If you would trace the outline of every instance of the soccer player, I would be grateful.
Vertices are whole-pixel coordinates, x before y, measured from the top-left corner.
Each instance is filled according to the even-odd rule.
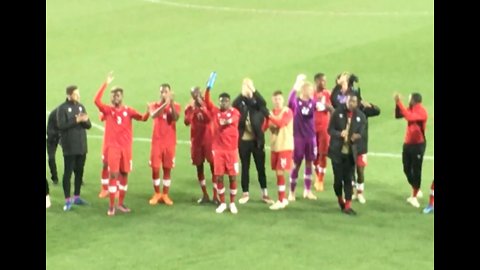
[[[433,213],[434,211],[434,180],[432,180],[432,181],[430,192],[429,201],[428,206],[423,209],[423,213],[426,214]]]
[[[149,201],[150,205],[155,205],[162,202],[169,206],[173,205],[173,202],[169,196],[169,190],[171,183],[171,170],[175,164],[176,130],[176,121],[178,121],[181,108],[179,104],[173,101],[173,93],[169,84],[164,83],[160,87],[160,101],[149,104],[149,112],[154,121],[153,128],[151,146],[150,165],[152,169],[152,180],[155,193]],[[160,190],[160,168],[163,168],[163,194]]]
[[[149,116],[148,112],[142,115],[134,109],[123,104],[123,89],[117,86],[112,88],[111,93],[111,105],[103,104],[102,99],[106,87],[114,80],[113,74],[109,73],[105,81],[101,86],[95,96],[94,101],[99,110],[105,117],[104,152],[107,158],[109,177],[108,192],[109,190],[109,207],[107,213],[108,216],[115,216],[115,208],[126,214],[131,211],[124,203],[125,196],[128,188],[128,174],[132,169],[132,144],[133,140],[132,119],[140,121],[146,121]],[[119,182],[118,186],[119,192],[118,205],[115,207],[115,197],[117,190],[117,181]]]
[[[400,98],[400,94],[395,94],[394,99],[400,115],[408,122],[403,146],[402,157],[403,169],[408,181],[412,188],[412,195],[407,198],[407,202],[418,209],[420,205],[416,197],[421,197],[420,192],[423,157],[425,152],[426,144],[425,132],[428,115],[422,104],[422,96],[418,93],[412,93],[409,97],[409,107],[405,108]]]
[[[254,160],[262,195],[262,200],[268,204],[274,204],[268,195],[265,167],[265,139],[263,126],[269,113],[266,107],[266,102],[259,92],[255,88],[251,79],[245,78],[242,84],[242,93],[233,101],[232,106],[240,112],[241,116],[239,124],[239,134],[240,138],[239,145],[239,149],[242,171],[241,176],[242,196],[239,200],[240,205],[248,202],[249,198],[249,181],[250,161],[252,155]]]
[[[57,148],[60,141],[60,131],[57,125],[56,116],[58,107],[51,111],[48,118],[47,127],[47,136],[46,143],[48,158],[48,162],[51,175],[51,179],[54,185],[58,185],[58,176],[56,163],[56,159],[55,157]]]
[[[303,73],[297,76],[296,81],[289,95],[288,106],[293,111],[294,141],[294,150],[293,157],[294,167],[291,172],[290,177],[290,190],[288,200],[291,201],[295,201],[295,190],[297,182],[298,174],[302,161],[305,157],[304,188],[303,197],[316,201],[317,197],[311,192],[312,172],[313,162],[317,155],[317,147],[316,143],[314,119],[315,102],[313,98],[314,91],[313,86],[311,83],[305,81],[306,77]]]
[[[57,125],[60,131],[61,143],[64,159],[64,165],[63,186],[65,201],[64,211],[70,211],[72,204],[81,205],[88,204],[80,196],[83,174],[87,151],[87,140],[86,129],[91,129],[91,123],[85,108],[80,102],[80,93],[77,86],[71,85],[66,88],[67,100],[58,107],[56,115]],[[74,200],[70,198],[71,185],[70,180],[73,172],[74,174]]]
[[[366,119],[365,115],[358,108],[358,98],[352,93],[348,93],[346,105],[341,106],[335,110],[331,117],[328,129],[330,137],[329,150],[328,155],[332,162],[334,177],[334,190],[337,197],[339,206],[344,213],[350,215],[354,215],[357,213],[351,208],[352,190],[352,180],[354,168],[358,150],[358,144],[361,140],[361,136],[364,132]],[[345,200],[342,194],[342,187],[345,194]]]
[[[285,208],[288,204],[285,194],[285,188],[286,190],[284,172],[291,170],[292,164],[292,158],[294,146],[293,135],[293,113],[290,108],[284,106],[284,99],[281,91],[277,90],[273,94],[272,100],[274,107],[270,114],[268,121],[269,128],[271,132],[271,167],[276,173],[278,192],[278,199],[274,204],[270,206],[270,210],[277,210]]]
[[[365,168],[367,165],[368,139],[368,118],[371,117],[378,116],[380,113],[380,109],[379,107],[364,100],[362,100],[359,105],[359,109],[365,114],[366,118],[364,133],[365,134],[361,134],[361,139],[358,143],[358,151],[356,161],[356,171],[357,175],[356,182],[356,194],[353,195],[352,199],[357,199],[361,204],[365,204],[366,200],[364,194],[365,184],[364,186],[365,178]]]
[[[324,176],[326,172],[327,163],[328,145],[330,138],[327,130],[331,112],[334,110],[331,103],[330,92],[326,87],[326,76],[322,73],[317,73],[314,77],[316,88],[314,95],[315,103],[315,110],[314,114],[317,150],[317,156],[314,162],[316,176],[316,180],[314,186],[316,191],[324,191]]]
[[[210,201],[206,186],[204,171],[204,161],[206,160],[209,164],[212,175],[213,191],[213,201],[217,203],[219,202],[217,197],[216,183],[216,179],[214,176],[214,169],[212,151],[212,136],[213,128],[210,114],[207,108],[201,93],[200,87],[195,87],[191,89],[191,95],[192,99],[189,105],[185,109],[185,114],[184,125],[190,126],[191,156],[192,164],[196,166],[198,180],[202,191],[203,197],[196,202],[201,203],[206,203]]]
[[[229,209],[232,214],[237,214],[238,210],[235,204],[235,196],[237,192],[236,175],[237,177],[239,169],[238,158],[238,144],[239,134],[238,127],[240,116],[239,111],[231,106],[229,93],[223,93],[219,95],[219,109],[212,102],[210,96],[210,89],[208,86],[205,95],[205,101],[208,109],[212,115],[214,127],[214,132],[212,148],[214,163],[214,173],[217,178],[217,186],[220,204],[216,209],[216,213],[223,213],[227,207],[225,201],[225,190],[223,177],[226,173],[229,177],[230,187],[230,200]]]

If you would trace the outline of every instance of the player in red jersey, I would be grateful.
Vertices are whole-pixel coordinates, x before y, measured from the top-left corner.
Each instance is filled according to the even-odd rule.
[[[317,73],[314,77],[316,85],[316,90],[314,94],[315,104],[315,110],[314,114],[317,145],[318,150],[316,159],[314,162],[316,176],[316,180],[314,186],[316,191],[324,191],[324,177],[327,165],[327,157],[330,137],[328,133],[328,126],[330,118],[330,114],[334,111],[331,101],[331,93],[326,87],[326,76],[322,73]]]
[[[170,173],[175,163],[176,129],[176,121],[178,120],[181,109],[180,105],[174,101],[170,85],[165,83],[160,86],[160,101],[149,104],[149,112],[154,121],[151,145],[150,165],[152,169],[152,180],[155,193],[149,201],[150,205],[155,205],[162,202],[170,206],[174,204],[168,194],[171,181]],[[163,194],[160,190],[160,168],[163,168]]]
[[[119,181],[118,190],[119,188],[119,199],[117,209],[123,212],[130,212],[130,209],[124,204],[124,200],[128,185],[128,174],[132,168],[132,144],[133,138],[132,119],[140,121],[146,121],[149,116],[148,112],[142,115],[132,108],[123,105],[123,89],[119,87],[113,87],[112,92],[111,101],[112,105],[106,105],[101,100],[105,90],[109,84],[113,81],[113,76],[110,72],[106,81],[102,84],[95,97],[95,104],[104,116],[105,120],[105,134],[104,145],[107,156],[108,170],[110,172],[109,183],[109,197],[110,201],[107,215],[111,216],[115,215],[115,195],[117,191],[117,181]]]
[[[212,150],[212,125],[210,113],[207,109],[199,87],[194,87],[191,91],[192,100],[185,110],[185,116],[184,125],[190,126],[191,156],[192,164],[196,166],[197,170],[197,175],[203,195],[204,196],[197,201],[199,203],[206,203],[210,201],[206,186],[204,171],[204,161],[206,160],[210,165],[210,169],[212,174],[213,190],[213,201],[218,202],[216,186],[216,180],[214,176],[214,168]]]
[[[216,213],[223,213],[227,207],[225,201],[225,190],[223,181],[223,177],[226,173],[229,177],[230,185],[230,201],[229,208],[231,213],[236,214],[238,213],[235,203],[235,196],[237,192],[236,175],[237,177],[239,169],[238,156],[238,142],[239,136],[238,127],[240,116],[239,111],[231,106],[230,94],[226,93],[219,94],[219,102],[220,108],[217,108],[212,102],[210,96],[210,89],[208,86],[205,95],[205,101],[207,108],[211,113],[214,126],[212,149],[214,165],[214,173],[217,180],[217,187],[220,200],[220,204],[216,209]]]

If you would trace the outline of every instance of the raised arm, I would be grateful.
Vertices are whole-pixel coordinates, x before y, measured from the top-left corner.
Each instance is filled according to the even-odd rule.
[[[427,116],[426,111],[423,110],[419,111],[416,112],[407,110],[404,106],[400,100],[399,99],[396,103],[402,114],[407,121],[425,121],[427,120]]]
[[[101,99],[102,99],[104,92],[106,88],[113,80],[114,79],[113,74],[111,71],[108,75],[106,80],[101,86],[97,92],[95,96],[94,102],[95,104],[102,113],[106,113],[106,109],[107,105],[104,104]]]

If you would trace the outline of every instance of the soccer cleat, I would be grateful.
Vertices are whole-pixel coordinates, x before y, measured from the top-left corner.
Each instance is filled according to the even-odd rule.
[[[149,201],[149,204],[152,205],[156,205],[156,204],[161,202],[162,200],[162,193],[155,193]]]
[[[79,197],[78,197],[74,200],[74,204],[79,205],[88,205],[88,202]]]
[[[314,187],[316,191],[323,192],[324,190],[324,182],[322,181],[316,180],[314,186]]]
[[[275,202],[267,195],[263,195],[262,197],[262,201],[266,203],[267,204],[272,204]]]
[[[239,199],[239,203],[242,204],[246,204],[249,200],[249,194],[247,193],[243,193],[242,197]]]
[[[343,209],[342,212],[348,215],[357,215],[357,213],[351,208],[347,208],[349,209]]]
[[[115,208],[109,208],[107,212],[107,215],[110,216],[114,216],[115,214]]]
[[[169,206],[173,205],[173,202],[168,195],[169,194],[163,194],[162,197],[163,202],[167,205]]]
[[[360,192],[357,196],[358,200],[361,204],[365,204],[366,202],[366,200],[363,194],[361,193]]]
[[[233,203],[230,203],[229,207],[230,211],[232,214],[236,214],[238,213],[238,209],[236,207],[235,203],[231,202]]]
[[[109,194],[108,190],[106,190],[102,189],[98,195],[99,198],[104,199],[102,198],[106,198],[110,195]]]
[[[197,200],[198,205],[199,204],[203,204],[211,202],[210,201],[209,197],[207,196],[205,196]]]
[[[49,195],[46,195],[46,208],[49,208],[51,205],[51,203]]]
[[[423,198],[423,192],[419,189],[417,193],[417,196],[415,197],[419,198]]]
[[[226,203],[222,203],[216,208],[215,212],[219,214],[224,212],[226,209],[227,208]]]
[[[420,205],[416,197],[409,197],[407,200],[408,204],[409,203],[416,208],[419,208],[420,206]]]
[[[72,206],[73,205],[72,200],[68,200],[65,204],[63,208],[64,211],[70,211]]]
[[[303,197],[304,198],[306,198],[310,200],[317,200],[317,197],[313,194],[311,190],[304,190]]]
[[[288,200],[284,200],[283,202],[279,201],[277,201],[268,208],[271,210],[277,210],[284,209],[288,204]]]
[[[294,192],[290,192],[288,196],[288,201],[292,202],[296,200],[295,195],[295,193]]]
[[[434,213],[434,207],[433,205],[429,205],[423,209],[423,213],[425,214]]]
[[[131,212],[131,209],[130,209],[124,204],[120,205],[119,206],[118,204],[117,209],[124,213],[128,213]]]

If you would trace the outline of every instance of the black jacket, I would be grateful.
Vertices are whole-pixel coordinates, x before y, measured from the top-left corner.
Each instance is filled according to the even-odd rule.
[[[51,111],[48,118],[47,127],[47,138],[49,141],[52,140],[58,140],[58,139],[60,135],[60,131],[58,128],[56,117],[58,107]]]
[[[58,107],[56,115],[57,123],[61,135],[61,143],[63,151],[63,156],[74,155],[82,155],[87,153],[87,139],[86,130],[91,128],[91,121],[76,123],[76,116],[80,113],[87,113],[85,107],[79,103],[75,104],[70,101],[66,101]]]
[[[344,139],[340,135],[342,131],[346,128],[347,122],[347,109],[345,105],[343,105],[336,109],[333,113],[330,119],[328,130],[330,137],[330,142],[328,154],[329,158],[334,162],[340,162],[341,156],[341,150],[343,145]],[[352,138],[351,137],[353,133],[364,134],[364,132],[366,121],[366,116],[361,110],[357,108],[353,113],[349,131],[348,138]],[[351,149],[350,153],[354,156],[353,160],[356,161],[356,157],[359,153],[358,148],[358,144],[363,140],[360,138],[351,145]]]
[[[364,154],[368,152],[368,118],[380,115],[380,109],[377,105],[371,104],[373,106],[369,107],[365,107],[361,104],[359,104],[359,107],[361,111],[365,114],[366,118],[366,120],[364,132],[362,135],[362,140],[358,144],[358,154]]]
[[[242,137],[245,130],[246,121],[248,113],[250,114],[250,121],[252,126],[252,130],[254,134],[257,147],[263,149],[265,144],[265,138],[262,126],[265,120],[269,113],[266,107],[266,103],[264,99],[258,91],[257,89],[253,94],[253,97],[250,99],[240,95],[234,100],[232,105],[239,111],[241,115],[238,127],[239,129],[239,142]]]

